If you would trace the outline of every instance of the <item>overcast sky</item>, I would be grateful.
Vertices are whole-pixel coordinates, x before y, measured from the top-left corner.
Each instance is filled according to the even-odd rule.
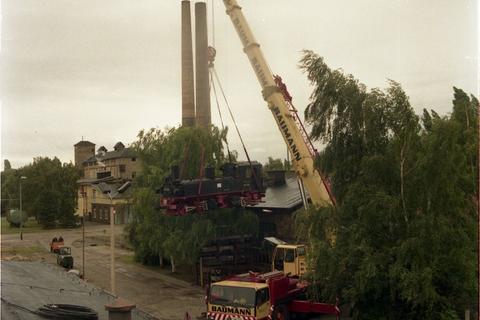
[[[1,0],[1,159],[9,159],[13,167],[25,165],[37,156],[57,156],[64,162],[73,161],[73,145],[83,138],[110,150],[118,140],[128,144],[134,141],[139,130],[153,127],[178,126],[181,121],[180,0]],[[302,49],[310,49],[324,57],[329,66],[352,74],[369,87],[386,87],[386,79],[394,79],[402,84],[417,112],[430,107],[443,115],[451,111],[452,85],[471,93],[478,94],[478,2],[471,0],[238,0],[272,70],[283,77],[298,109],[303,113],[312,88],[298,67]],[[261,96],[260,87],[241,48],[240,42],[220,0],[208,0],[208,8],[211,45],[214,30],[217,53],[216,67],[246,144],[253,159],[265,162],[268,156],[286,158],[286,148],[274,121]],[[229,119],[226,124],[231,127],[229,140],[234,149],[242,150]],[[212,98],[212,122],[220,125],[215,103]],[[214,8],[214,29],[212,25],[212,3]]]

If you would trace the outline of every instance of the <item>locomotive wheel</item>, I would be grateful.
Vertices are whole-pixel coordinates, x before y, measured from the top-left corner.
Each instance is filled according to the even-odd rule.
[[[217,204],[216,200],[212,199],[208,199],[207,202],[207,210],[213,210],[218,208],[218,204]]]
[[[233,196],[231,199],[231,203],[233,207],[238,208],[240,208],[242,203],[241,198],[237,196]]]
[[[290,320],[290,315],[288,309],[285,305],[279,305],[275,307],[273,311],[272,318],[274,320]]]

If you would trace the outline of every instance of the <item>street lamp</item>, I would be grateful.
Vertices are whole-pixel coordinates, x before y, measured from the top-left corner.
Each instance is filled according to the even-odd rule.
[[[84,280],[85,278],[85,220],[87,201],[87,192],[83,191],[83,185],[81,195],[83,199],[83,206],[82,225],[82,276]]]
[[[116,295],[115,290],[116,292],[115,283],[115,261],[114,250],[115,246],[114,227],[114,213],[113,200],[111,195],[111,191],[106,191],[105,194],[107,194],[110,200],[110,251],[111,258],[110,256],[111,264],[110,276],[111,286],[111,292],[114,296]]]
[[[27,177],[25,176],[21,176],[19,182],[19,193],[20,211],[20,239],[23,240],[23,218],[22,201],[22,180],[27,179]]]

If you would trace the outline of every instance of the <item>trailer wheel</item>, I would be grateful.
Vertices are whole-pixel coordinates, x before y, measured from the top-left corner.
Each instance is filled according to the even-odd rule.
[[[275,307],[273,311],[272,318],[274,320],[290,320],[290,316],[288,308],[284,305],[279,305]]]

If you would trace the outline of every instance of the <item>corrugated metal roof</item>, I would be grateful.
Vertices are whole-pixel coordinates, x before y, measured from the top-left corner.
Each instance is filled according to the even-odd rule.
[[[2,296],[1,309],[1,319],[8,319],[33,320],[41,320],[46,319],[20,308],[21,307],[34,311],[46,304],[69,304],[80,305],[91,308],[97,312],[100,320],[108,320],[108,314],[104,306],[114,301],[114,297],[98,288],[81,280],[74,275],[69,274],[62,269],[54,265],[40,262],[10,261],[1,261],[1,278]],[[132,313],[132,319],[137,320],[152,320],[156,318],[138,309],[134,309]],[[18,306],[10,305],[14,304]]]
[[[132,148],[124,148],[122,149],[105,152],[105,154],[98,154],[91,157],[85,160],[83,163],[93,163],[99,161],[103,161],[112,159],[123,158],[128,158],[137,157],[137,152]]]
[[[77,180],[77,183],[82,184],[90,184],[102,182],[106,182],[111,181],[116,179],[115,177],[109,176],[110,177],[100,178],[101,179],[93,178],[84,178]]]
[[[264,202],[260,203],[252,208],[269,209],[291,209],[302,206],[302,201],[301,196],[296,177],[288,177],[284,180],[287,182],[283,185],[277,186],[271,186],[267,187],[265,193]],[[307,195],[308,198],[308,192]]]

